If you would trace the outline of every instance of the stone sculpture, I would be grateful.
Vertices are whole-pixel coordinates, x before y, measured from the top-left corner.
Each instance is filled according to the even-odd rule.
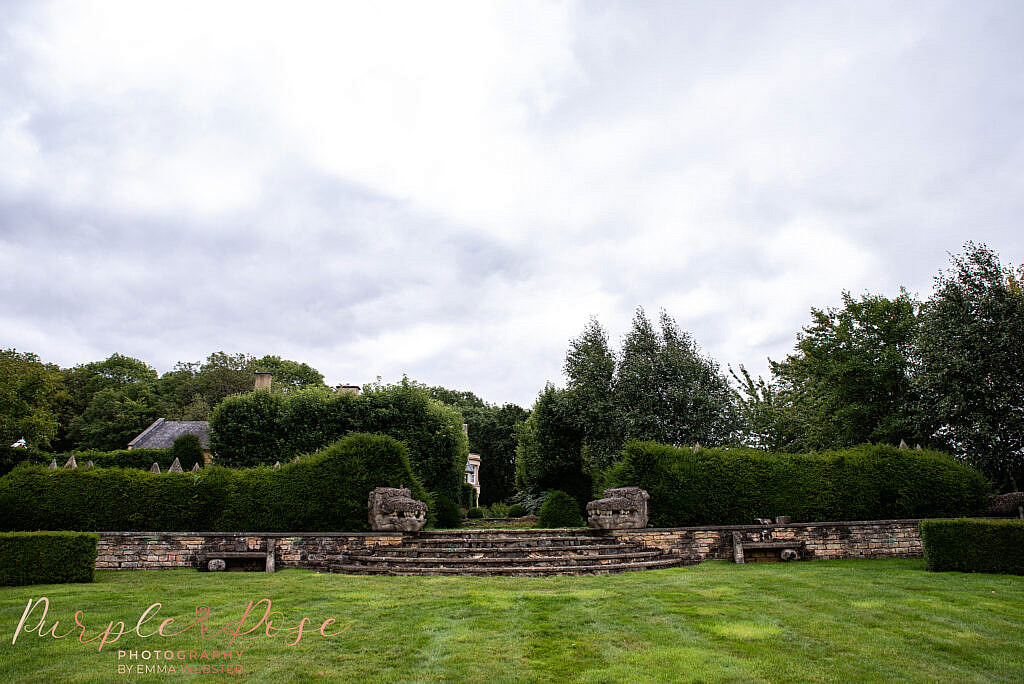
[[[638,487],[607,488],[604,492],[604,498],[587,503],[588,519],[590,527],[597,529],[633,529],[646,527],[648,520],[648,506],[649,494],[644,490]]]
[[[373,531],[389,531],[416,532],[423,528],[426,522],[427,505],[423,502],[412,499],[410,490],[406,488],[389,488],[379,487],[372,490],[369,495],[368,506],[369,523]]]

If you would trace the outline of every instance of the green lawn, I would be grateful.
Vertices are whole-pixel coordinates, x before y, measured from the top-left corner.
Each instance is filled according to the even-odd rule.
[[[169,638],[127,635],[98,654],[97,645],[23,632],[12,646],[11,639],[29,598],[48,597],[51,603],[47,627],[57,618],[63,633],[80,609],[90,638],[112,621],[124,620],[130,630],[150,603],[161,601],[160,617],[190,621],[197,604],[210,605],[214,628],[239,619],[247,601],[269,597],[289,628],[303,617],[313,618],[315,630],[325,618],[335,618],[349,629],[329,639],[315,633],[288,647],[285,637],[261,638],[241,644],[244,681],[342,680],[349,681],[585,681],[589,682],[725,680],[744,681],[1021,681],[1024,676],[1024,577],[926,572],[920,559],[736,565],[713,561],[695,567],[607,576],[532,578],[419,578],[357,577],[288,570],[271,575],[252,573],[201,574],[193,570],[99,572],[95,584],[0,588],[0,682],[129,681],[168,680],[168,675],[117,675],[118,649],[154,650],[227,649],[225,636],[203,642],[195,630]],[[239,680],[238,676],[202,675],[203,681]]]

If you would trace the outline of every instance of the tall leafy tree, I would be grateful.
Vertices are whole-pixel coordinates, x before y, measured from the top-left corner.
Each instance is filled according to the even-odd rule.
[[[967,242],[962,254],[953,256],[951,267],[936,276],[934,292],[923,308],[919,348],[920,386],[924,400],[938,423],[937,436],[945,440],[951,449],[990,476],[1018,489],[1024,470],[1024,298],[1020,285],[1024,270],[1002,265],[997,255],[984,245]]]
[[[680,330],[673,318],[663,311],[657,328],[648,320],[643,310],[638,308],[630,331],[624,341],[615,380],[614,398],[624,438],[651,440],[677,445],[700,443],[707,445],[727,444],[735,435],[739,422],[733,394],[725,377],[712,359],[704,356],[691,336]]]
[[[579,337],[571,340],[564,366],[564,372],[567,379],[568,399],[575,421],[582,435],[584,461],[591,472],[601,472],[613,462],[622,445],[622,421],[615,402],[616,360],[610,346],[607,332],[596,318],[592,318]]]
[[[63,390],[61,369],[52,364],[44,364],[34,353],[20,352],[14,349],[2,349],[0,353],[0,446],[7,446],[22,438],[34,447],[47,447],[58,433],[58,403]]]
[[[894,300],[874,294],[854,298],[848,291],[842,294],[842,307],[821,310],[811,308],[812,322],[798,335],[795,351],[780,362],[770,362],[776,386],[772,388],[774,416],[769,444],[794,451],[844,447],[867,442],[899,443],[903,438],[909,442],[926,442],[930,431],[920,419],[917,396],[912,376],[912,357],[917,333],[919,303],[902,289]]]
[[[549,383],[538,397],[529,416],[520,427],[517,436],[516,459],[516,484],[520,490],[532,496],[536,496],[548,490],[560,489],[569,493],[579,502],[586,502],[592,494],[592,481],[590,475],[585,471],[582,459],[582,436],[576,425],[567,391],[557,389]]]

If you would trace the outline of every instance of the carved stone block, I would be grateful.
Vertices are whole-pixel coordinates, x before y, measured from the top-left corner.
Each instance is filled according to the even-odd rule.
[[[390,531],[413,532],[418,531],[423,528],[426,522],[427,505],[423,502],[412,499],[410,490],[405,488],[389,488],[377,487],[370,492],[368,502],[368,512],[370,528],[375,531]]]
[[[638,487],[607,488],[604,492],[605,498],[589,502],[587,506],[589,526],[596,529],[634,529],[646,527],[648,520],[648,506],[649,494],[644,490]]]

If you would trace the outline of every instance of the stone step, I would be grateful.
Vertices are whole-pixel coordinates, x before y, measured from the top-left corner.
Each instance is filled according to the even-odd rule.
[[[691,564],[695,562],[681,557],[668,557],[661,559],[623,563],[535,566],[463,567],[446,567],[412,568],[389,566],[370,567],[354,564],[340,564],[328,566],[331,572],[371,575],[406,575],[415,576],[438,575],[462,575],[485,576],[501,575],[508,576],[530,576],[604,574],[650,569],[668,568]]]
[[[653,560],[663,555],[659,549],[601,554],[585,554],[525,555],[518,557],[493,557],[489,556],[445,557],[382,555],[368,554],[352,554],[348,556],[349,564],[367,564],[375,566],[388,565],[428,568],[434,566],[452,567],[497,566],[536,566],[623,563],[644,559]]]
[[[429,554],[449,555],[468,554],[481,554],[492,555],[534,553],[542,552],[550,554],[597,551],[640,550],[646,548],[638,544],[590,544],[568,545],[563,544],[555,545],[506,545],[494,546],[485,544],[473,545],[417,545],[413,543],[409,545],[375,547],[374,551],[396,552],[403,555],[414,554],[424,555]]]
[[[354,550],[353,553],[368,555],[389,555],[407,557],[440,557],[444,558],[473,557],[520,557],[528,555],[556,555],[611,554],[621,552],[649,551],[650,549],[639,545],[621,546],[602,546],[554,547],[503,547],[497,548],[475,547],[431,547],[427,548],[394,546]]]

